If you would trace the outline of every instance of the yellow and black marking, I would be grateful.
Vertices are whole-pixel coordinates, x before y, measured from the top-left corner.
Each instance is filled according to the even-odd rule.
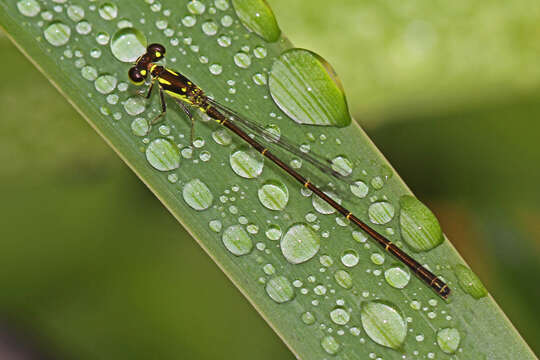
[[[450,293],[450,288],[439,278],[395,245],[385,237],[362,221],[345,208],[331,198],[299,173],[277,157],[259,142],[248,135],[238,124],[249,124],[247,120],[240,117],[233,111],[209,98],[204,94],[203,90],[194,84],[183,75],[154,63],[165,56],[166,51],[164,46],[159,44],[152,44],[147,47],[147,52],[139,57],[134,66],[130,68],[128,74],[131,81],[137,85],[142,85],[150,74],[151,81],[146,98],[150,96],[155,83],[158,87],[162,109],[161,113],[151,122],[151,126],[166,113],[166,105],[163,93],[175,99],[185,113],[192,122],[192,141],[194,119],[187,105],[206,113],[211,118],[229,129],[270,160],[294,178],[305,187],[313,191],[314,195],[319,197],[378,242],[385,250],[393,255],[414,272],[417,277],[446,300]],[[251,130],[259,127],[254,124]]]

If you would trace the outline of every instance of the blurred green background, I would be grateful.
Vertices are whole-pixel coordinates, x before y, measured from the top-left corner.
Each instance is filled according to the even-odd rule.
[[[0,85],[0,156],[1,206],[0,265],[0,358],[13,359],[170,359],[182,354],[183,359],[254,359],[293,359],[292,354],[184,230],[76,112],[4,36],[0,34],[0,66],[5,70]],[[540,252],[540,74],[540,3],[522,0],[504,4],[484,1],[410,1],[404,2],[344,0],[330,4],[321,0],[269,0],[283,31],[296,46],[312,49],[327,59],[341,76],[352,112],[413,191],[435,211],[449,237],[536,353],[540,353],[540,267],[538,263]],[[9,355],[8,349],[18,349],[23,352]]]

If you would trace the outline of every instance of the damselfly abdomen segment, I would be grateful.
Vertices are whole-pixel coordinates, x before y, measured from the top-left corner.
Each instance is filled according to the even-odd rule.
[[[142,85],[150,75],[151,84],[146,96],[149,97],[154,86],[158,86],[162,108],[162,112],[151,122],[154,123],[166,113],[166,104],[164,100],[164,93],[175,99],[193,123],[194,119],[189,108],[198,109],[230,130],[271,161],[331,206],[348,220],[370,235],[385,251],[390,253],[410,269],[414,274],[442,297],[446,299],[450,293],[450,288],[439,278],[411,257],[385,237],[369,226],[348,210],[332,199],[306,178],[288,165],[257,140],[251,137],[242,127],[246,127],[252,132],[261,127],[241,117],[233,111],[206,96],[200,88],[183,75],[154,63],[165,56],[165,46],[158,44],[152,44],[147,47],[147,52],[140,57],[128,73],[130,80],[137,85]],[[322,170],[334,171],[322,161],[312,158],[307,160]],[[282,148],[291,152],[291,145],[281,143]],[[275,144],[280,145],[279,139]]]

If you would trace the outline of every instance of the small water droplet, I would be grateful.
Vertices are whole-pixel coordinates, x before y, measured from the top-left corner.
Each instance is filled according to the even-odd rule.
[[[183,190],[183,197],[187,204],[194,209],[198,211],[206,210],[212,205],[213,199],[213,195],[210,190],[205,183],[198,179],[194,179],[184,185]]]
[[[353,239],[358,242],[361,243],[365,243],[367,240],[367,235],[360,231],[353,231],[352,234]]]
[[[332,169],[337,172],[343,176],[347,176],[351,174],[353,170],[352,163],[345,155],[340,155],[332,159]]]
[[[224,15],[221,19],[221,23],[224,27],[228,27],[232,25],[234,21],[232,17],[228,15]]]
[[[209,66],[209,70],[213,75],[217,75],[221,74],[223,69],[221,65],[219,64],[214,63]]]
[[[213,231],[218,233],[220,232],[222,228],[222,224],[220,220],[211,220],[209,223],[209,228]]]
[[[216,8],[222,11],[225,11],[229,9],[229,4],[227,0],[214,0],[214,4]]]
[[[227,228],[224,232],[222,236],[222,240],[226,248],[233,254],[237,256],[241,256],[250,253],[253,247],[252,241],[248,234],[241,225],[234,225]]]
[[[466,267],[460,264],[455,267],[454,271],[457,277],[460,287],[468,294],[474,298],[477,299],[487,296],[488,292],[476,274]]]
[[[86,35],[90,33],[92,31],[92,27],[90,23],[88,21],[84,20],[83,20],[79,22],[78,22],[75,27],[77,32],[78,33],[82,35]]]
[[[267,55],[267,51],[265,47],[261,46],[258,46],[254,48],[253,53],[255,57],[261,59],[266,57]]]
[[[142,32],[134,28],[129,27],[127,28],[122,28],[113,35],[110,45],[113,55],[119,60],[123,62],[134,62],[141,55],[145,53],[147,44],[147,41]]]
[[[275,273],[275,269],[273,265],[271,264],[267,264],[263,266],[263,271],[264,271],[266,275],[274,275]]]
[[[217,38],[217,40],[218,44],[222,47],[228,47],[231,45],[232,41],[230,37],[225,35],[223,35]]]
[[[338,284],[342,287],[346,289],[348,289],[352,288],[353,283],[352,278],[349,273],[343,270],[339,270],[335,272],[334,277],[334,278]]]
[[[267,82],[266,75],[262,73],[257,73],[253,75],[252,79],[255,84],[260,86],[265,85],[266,85]]]
[[[282,233],[281,228],[277,225],[270,225],[266,231],[265,234],[266,235],[268,239],[275,241],[279,240],[281,237]]]
[[[391,221],[394,216],[395,210],[392,204],[389,203],[389,202],[383,201],[373,203],[369,206],[368,213],[370,221],[375,224],[385,224]]]
[[[200,15],[204,13],[206,8],[206,6],[200,1],[196,0],[192,0],[187,4],[187,8],[189,12],[196,15]]]
[[[100,16],[105,20],[112,20],[116,18],[118,13],[118,9],[116,5],[112,3],[105,3],[101,4],[98,10]]]
[[[236,65],[241,68],[248,68],[251,64],[251,58],[248,54],[241,52],[239,52],[235,54],[233,58]]]
[[[202,29],[205,35],[209,36],[213,36],[217,34],[218,29],[218,25],[213,21],[212,20],[208,20],[202,24]]]
[[[289,196],[288,188],[281,182],[277,180],[266,181],[258,190],[258,197],[263,206],[271,210],[283,210],[286,206],[288,202]]]
[[[349,314],[345,309],[339,307],[334,309],[330,312],[330,317],[332,321],[336,324],[340,325],[344,325],[348,323],[350,319],[350,315]]]
[[[359,261],[359,257],[357,252],[353,249],[349,249],[344,251],[341,256],[341,262],[347,267],[353,267],[357,265]]]
[[[183,17],[181,21],[184,26],[190,28],[188,27],[193,27],[196,23],[197,21],[195,17],[190,15],[186,15],[188,16]]]
[[[261,175],[263,168],[264,163],[262,155],[253,149],[249,149],[245,150],[238,150],[232,153],[230,157],[230,164],[234,172],[238,175],[244,178],[255,178]]]
[[[116,77],[108,74],[107,74],[99,76],[94,83],[96,90],[102,94],[108,94],[112,92],[116,87],[117,83],[117,81]]]
[[[84,66],[81,70],[81,76],[85,79],[91,81],[97,80],[96,79],[98,74],[96,68],[95,68],[92,66]]]
[[[371,183],[372,187],[376,190],[378,190],[382,189],[384,185],[384,181],[383,180],[380,176],[375,176],[377,177],[372,178]]]
[[[104,32],[99,32],[96,36],[96,42],[101,45],[107,45],[110,39],[110,35],[108,33]]]
[[[160,171],[168,171],[173,170],[179,167],[180,157],[177,147],[173,145],[170,141],[166,139],[159,138],[152,141],[148,146],[146,150],[146,157],[149,163],[156,169]]]
[[[311,312],[307,311],[309,312],[305,312],[301,315],[301,319],[304,324],[309,325],[315,323],[316,319],[314,315]]]
[[[140,96],[132,96],[125,101],[123,105],[125,110],[128,114],[133,116],[141,114],[145,109],[145,103],[144,99]]]
[[[315,256],[319,250],[320,246],[320,241],[318,235],[308,226],[304,224],[295,224],[289,228],[281,240],[280,245],[282,252],[287,261],[293,264],[297,264],[305,262],[309,260]]]
[[[445,328],[437,331],[437,342],[439,346],[442,351],[448,354],[452,354],[458,349],[461,338],[460,334],[458,330],[454,328]]]
[[[332,214],[336,212],[336,210],[324,200],[317,196],[312,197],[312,204],[315,210],[320,213],[323,214]],[[328,191],[324,191],[324,193],[338,203],[341,204],[341,199],[339,199],[335,193]]]
[[[383,255],[379,253],[373,253],[370,258],[372,262],[376,265],[381,265],[384,263],[385,259],[384,255]]]
[[[44,31],[44,37],[51,45],[56,46],[61,46],[67,44],[70,38],[71,32],[70,27],[59,21],[55,21],[50,24]]]
[[[321,341],[321,345],[324,350],[330,355],[334,355],[338,353],[340,349],[340,345],[339,344],[335,339],[334,337],[329,335],[330,336],[325,336]]]
[[[405,287],[409,283],[410,277],[410,273],[406,269],[401,266],[395,266],[386,270],[384,274],[386,280],[388,284],[395,288],[401,289]]]
[[[212,137],[216,143],[217,143],[224,146],[228,146],[232,142],[232,138],[229,131],[225,129],[219,129],[212,132]]]
[[[84,18],[85,14],[84,10],[82,7],[75,5],[69,5],[67,9],[67,14],[70,19],[75,22],[78,22]]]
[[[399,312],[394,307],[382,302],[376,301],[364,302],[361,307],[361,319],[363,327],[369,337],[377,344],[395,349],[399,348],[404,341],[407,333],[407,324]]]
[[[17,7],[20,13],[25,16],[29,17],[33,17],[39,14],[39,13],[41,9],[39,3],[35,0],[19,0],[17,3]]]
[[[272,277],[267,283],[266,286],[266,291],[269,296],[273,300],[278,303],[282,303],[287,302],[293,299],[294,295],[294,289],[291,284],[289,280],[283,276]]]

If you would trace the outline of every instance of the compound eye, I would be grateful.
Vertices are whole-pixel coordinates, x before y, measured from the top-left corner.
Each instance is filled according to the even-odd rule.
[[[142,70],[142,71],[138,68],[135,66],[129,69],[128,76],[131,82],[136,85],[140,85],[144,83],[145,79],[145,77],[142,72],[143,71],[146,73],[146,70]]]
[[[151,55],[152,56],[154,61],[159,60],[165,56],[166,50],[164,46],[160,44],[156,43],[152,44],[147,47],[147,53]]]

